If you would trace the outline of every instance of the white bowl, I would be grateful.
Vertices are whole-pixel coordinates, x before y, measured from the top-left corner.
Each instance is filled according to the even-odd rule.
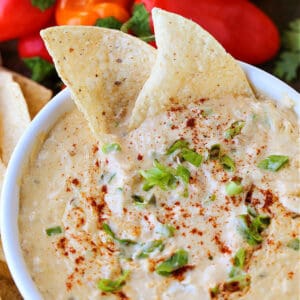
[[[9,164],[3,186],[0,213],[2,239],[4,251],[10,271],[18,288],[25,299],[36,300],[42,298],[27,269],[20,246],[19,239],[18,222],[19,200],[19,191],[22,174],[22,170],[26,167],[34,145],[41,133],[47,133],[64,113],[70,111],[74,108],[74,104],[70,97],[69,89],[65,89],[53,98],[34,119],[19,142],[13,154]],[[295,110],[300,118],[300,94],[281,81],[269,74],[253,66],[244,63],[240,63],[248,78],[257,91],[262,92],[276,101],[280,101],[283,97],[288,97],[294,100],[295,104]]]

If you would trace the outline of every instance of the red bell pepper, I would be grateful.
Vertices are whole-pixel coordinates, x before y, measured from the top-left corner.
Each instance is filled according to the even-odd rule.
[[[0,41],[3,41],[20,37],[37,31],[42,28],[48,23],[52,16],[54,11],[54,7],[53,6],[43,11],[39,7],[33,6],[31,0],[0,0]]]
[[[246,0],[196,0],[135,0],[135,3],[144,3],[147,10],[150,12],[153,7],[158,7],[172,12],[177,13],[198,23],[215,37],[224,47],[228,52],[236,58],[249,63],[256,64],[262,63],[272,58],[279,51],[280,42],[278,30],[270,18],[254,5]],[[151,19],[149,21],[151,26]]]

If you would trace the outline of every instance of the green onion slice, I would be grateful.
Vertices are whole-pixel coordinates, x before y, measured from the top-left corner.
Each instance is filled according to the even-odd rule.
[[[280,155],[271,155],[269,156],[260,162],[259,161],[258,167],[262,169],[271,171],[275,172],[281,169],[284,165],[288,163],[289,159],[289,157],[288,156]]]
[[[188,142],[183,139],[178,139],[180,140],[176,140],[167,150],[166,154],[169,155],[176,151],[176,150],[181,149],[188,148],[189,144]]]
[[[159,252],[163,251],[164,247],[163,241],[161,240],[156,240],[149,242],[143,245],[141,251],[137,257],[138,258],[142,259],[144,258],[148,258],[150,253],[154,252],[156,250],[161,251]]]
[[[240,248],[236,253],[233,259],[233,262],[234,266],[239,268],[243,269],[246,257],[246,250],[244,248]]]
[[[120,277],[118,279],[114,281],[110,279],[102,279],[98,281],[98,287],[101,291],[106,292],[115,292],[121,289],[124,284],[126,283],[126,279],[127,279],[130,273],[130,271],[126,270],[128,271],[124,271]]]
[[[225,187],[226,193],[229,197],[230,196],[238,195],[244,191],[244,189],[241,183],[237,181],[231,181],[227,183]]]
[[[103,145],[102,150],[103,153],[106,154],[113,152],[116,152],[121,151],[121,146],[119,144],[115,143],[110,143],[112,144],[107,144]]]
[[[123,245],[127,246],[136,244],[138,243],[134,241],[129,239],[120,239],[116,237],[115,233],[111,230],[110,226],[106,223],[103,223],[102,226],[103,231],[108,235],[114,240],[118,242]]]
[[[300,242],[299,238],[296,238],[291,240],[287,243],[287,247],[288,247],[296,251],[299,251],[300,249]]]
[[[240,133],[243,128],[245,124],[245,121],[241,120],[240,120],[231,124],[231,125],[225,132],[225,138],[227,139],[231,139]]]
[[[226,155],[222,155],[220,159],[220,162],[224,168],[224,169],[232,172],[235,171],[235,163],[232,158],[231,159],[228,155],[224,154]]]
[[[48,236],[52,236],[57,235],[62,233],[62,228],[60,226],[57,226],[53,227],[46,229],[46,233]]]
[[[209,151],[209,159],[211,160],[215,160],[219,159],[220,155],[220,152],[221,148],[220,144],[215,144],[213,145],[212,145]]]
[[[173,237],[175,233],[176,229],[172,225],[166,224],[159,224],[159,226],[157,226],[156,232],[162,236],[165,237],[170,238],[168,237]]]
[[[185,167],[181,165],[178,165],[177,169],[176,170],[176,176],[180,177],[185,184],[188,184],[189,183],[190,175],[190,171]]]
[[[164,276],[169,276],[175,271],[181,268],[187,264],[188,262],[188,252],[183,249],[179,249],[181,250],[176,251],[172,256],[163,262],[158,265],[155,270],[159,275]]]
[[[181,155],[184,160],[190,163],[196,167],[199,167],[201,165],[203,158],[203,156],[199,154],[193,150],[192,150],[185,148],[186,149],[182,149]]]

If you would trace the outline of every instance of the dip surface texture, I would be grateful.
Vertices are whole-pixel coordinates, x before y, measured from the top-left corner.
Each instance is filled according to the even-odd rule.
[[[44,299],[141,299],[145,300],[220,299],[298,299],[300,278],[299,265],[299,131],[296,114],[265,99],[229,98],[222,99],[202,99],[185,107],[175,105],[169,110],[143,122],[140,127],[126,135],[120,130],[119,143],[100,145],[93,137],[83,116],[76,110],[62,117],[50,132],[34,161],[30,164],[21,184],[19,225],[21,245],[29,270]]]

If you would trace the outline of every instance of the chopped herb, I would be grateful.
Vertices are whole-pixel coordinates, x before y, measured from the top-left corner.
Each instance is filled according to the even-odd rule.
[[[175,229],[176,230],[172,225],[166,224],[160,224],[160,226],[158,227],[156,232],[165,237],[173,237],[175,233]]]
[[[175,271],[181,268],[187,264],[188,262],[188,252],[183,249],[179,249],[181,250],[176,251],[172,256],[163,262],[158,265],[155,270],[159,275],[164,276],[169,276]]]
[[[196,151],[185,148],[181,150],[183,151],[182,152],[181,155],[184,160],[187,161],[196,167],[199,167],[202,162],[203,157],[201,156],[203,155],[198,154]]]
[[[289,160],[289,158],[288,156],[278,155],[270,155],[259,163],[258,166],[259,168],[275,172],[282,168]]]
[[[174,152],[179,149],[181,150],[185,148],[188,148],[189,144],[188,142],[182,139],[178,139],[180,140],[176,140],[167,150],[166,155],[169,155],[173,153]]]
[[[150,253],[155,252],[153,251],[157,250],[161,252],[164,248],[164,245],[162,240],[155,240],[153,241],[152,241],[143,245],[141,251],[137,257],[138,258],[148,258]]]
[[[228,280],[225,282],[224,287],[225,290],[234,291],[238,290],[242,290],[246,287],[250,285],[251,279],[250,275],[243,273],[242,274],[232,277]]]
[[[296,238],[291,240],[287,243],[287,247],[288,247],[296,251],[299,251],[300,247],[300,242],[299,238]]]
[[[248,244],[253,246],[256,245],[260,244],[263,240],[261,235],[262,231],[266,229],[269,225],[271,220],[269,216],[263,215],[258,215],[254,218],[252,215],[246,214],[248,215],[239,215],[238,218],[239,223],[238,226],[238,231],[247,242]]]
[[[111,182],[116,175],[116,173],[113,173],[110,177],[107,182],[110,183],[111,183]]]
[[[132,195],[132,199],[134,200],[135,205],[142,207],[144,207],[149,204],[151,204],[155,205],[156,203],[156,198],[154,194],[148,199],[150,200],[147,200],[143,197],[139,195]]]
[[[40,9],[41,11],[45,11],[47,9],[51,7],[55,4],[56,0],[31,0],[31,4],[36,7]]]
[[[190,171],[188,169],[181,165],[178,165],[177,169],[176,170],[176,176],[180,177],[185,184],[188,184],[189,183],[190,175]]]
[[[244,248],[240,248],[235,255],[233,259],[234,265],[235,266],[239,268],[243,269],[246,257],[246,250]]]
[[[238,195],[244,191],[244,189],[242,185],[239,181],[231,181],[227,183],[225,187],[226,193],[229,197],[230,196]]]
[[[98,287],[101,291],[106,292],[115,292],[121,289],[122,287],[125,283],[130,273],[130,271],[126,270],[128,271],[124,271],[120,277],[116,280],[115,281],[108,279],[103,279],[99,280],[98,285]]]
[[[216,286],[210,289],[210,294],[212,297],[216,297],[220,292],[219,287],[217,284]]]
[[[171,189],[175,188],[176,178],[174,175],[175,171],[175,170],[169,167],[165,166],[161,164],[155,159],[153,165],[154,163],[154,167],[148,170],[141,170],[140,173],[145,180],[146,181],[143,187],[143,190],[147,191],[151,189],[152,187],[157,186],[161,188],[163,190]]]
[[[253,208],[249,206],[247,208],[247,213],[251,216],[255,218],[256,216],[257,218],[257,213],[254,208]]]
[[[220,152],[221,148],[220,144],[215,144],[213,145],[212,145],[209,151],[209,159],[211,160],[215,160],[219,159],[220,155]]]
[[[102,150],[103,153],[106,154],[110,153],[111,152],[116,152],[121,151],[121,148],[119,144],[115,143],[110,143],[112,144],[107,144],[103,145]]]
[[[110,17],[102,18],[97,19],[95,26],[106,28],[115,29],[119,30],[121,28],[122,24],[122,23],[115,18],[116,17],[111,16]]]
[[[215,194],[212,194],[210,195],[205,199],[203,203],[206,204],[211,203],[209,202],[214,202],[217,198]]]
[[[231,124],[231,125],[225,132],[225,138],[227,139],[231,139],[237,135],[241,133],[241,131],[243,128],[245,124],[245,121],[241,120],[240,120]]]
[[[155,40],[155,38],[151,31],[150,24],[149,19],[150,21],[150,14],[147,10],[144,4],[135,4],[133,8],[133,10],[132,17],[122,25],[121,30],[122,31],[126,33],[130,31],[135,35],[141,39],[147,42]]]
[[[24,58],[23,61],[26,66],[31,72],[31,79],[38,82],[41,82],[47,78],[55,74],[55,69],[53,64],[44,59],[37,56],[36,57]]]
[[[111,229],[109,225],[105,223],[103,223],[102,226],[102,228],[107,235],[108,235],[114,240],[125,246],[132,245],[136,244],[136,242],[132,240],[128,239],[121,239],[117,238],[115,234]]]
[[[53,227],[46,229],[46,234],[49,236],[57,235],[62,233],[62,228],[60,226],[56,226],[54,227]]]
[[[228,155],[224,154],[226,155],[222,155],[220,159],[220,162],[224,168],[224,169],[232,172],[235,171],[235,163],[232,158],[231,159]]]

